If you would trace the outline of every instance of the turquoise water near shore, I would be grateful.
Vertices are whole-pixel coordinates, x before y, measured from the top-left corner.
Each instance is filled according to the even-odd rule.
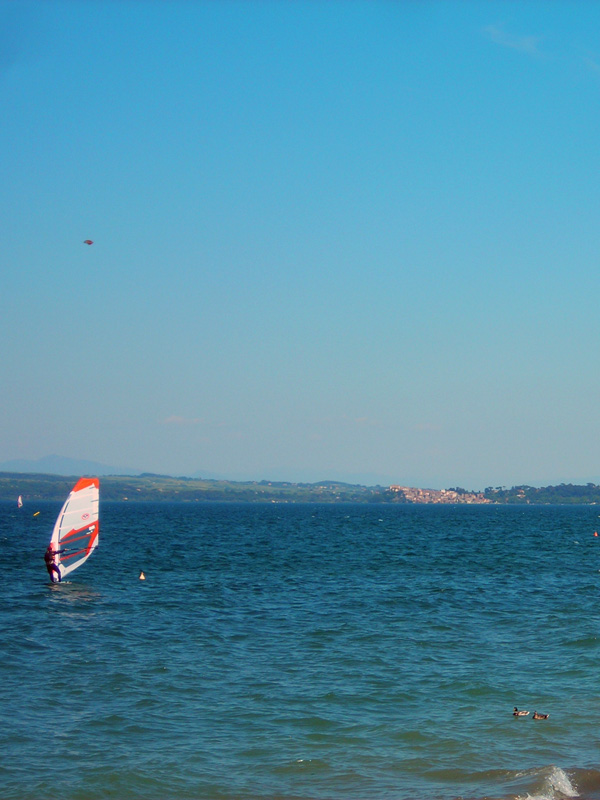
[[[0,504],[0,550],[5,575],[0,615],[3,656],[0,665],[0,800],[128,798],[330,800],[449,800],[453,798],[600,798],[600,544],[598,507],[219,505],[101,503],[101,546],[91,559],[62,585],[49,585],[42,557],[60,504]],[[512,717],[514,705],[551,714],[545,721]]]

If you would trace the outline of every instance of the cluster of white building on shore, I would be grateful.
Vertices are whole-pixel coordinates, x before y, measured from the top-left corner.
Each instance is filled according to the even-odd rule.
[[[442,490],[424,489],[400,486],[396,485],[390,485],[390,491],[402,493],[409,503],[466,504],[480,504],[490,503],[491,501],[485,497],[483,493],[457,492],[453,490]]]

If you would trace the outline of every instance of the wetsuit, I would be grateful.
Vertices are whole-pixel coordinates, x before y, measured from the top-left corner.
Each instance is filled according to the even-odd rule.
[[[62,580],[60,570],[54,559],[55,555],[64,552],[64,549],[54,551],[50,545],[46,551],[44,557],[45,562],[48,573],[52,582],[59,582]],[[55,579],[52,572],[56,573],[56,579]]]

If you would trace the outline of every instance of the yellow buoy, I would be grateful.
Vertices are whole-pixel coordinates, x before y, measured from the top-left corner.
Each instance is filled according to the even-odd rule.
[[[139,580],[144,580],[146,579],[145,575],[143,571],[141,571],[139,576]]]

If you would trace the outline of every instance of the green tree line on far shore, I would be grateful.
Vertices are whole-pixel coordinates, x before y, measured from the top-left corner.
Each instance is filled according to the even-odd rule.
[[[510,488],[502,487],[487,487],[483,493],[485,498],[496,503],[525,504],[600,504],[600,486],[592,483],[582,485],[564,484],[541,487],[535,487],[524,485]]]
[[[238,502],[374,503],[391,504],[406,504],[412,502],[400,491],[381,486],[370,487],[330,481],[307,484],[269,481],[243,482],[207,480],[147,474],[136,476],[101,476],[101,501]],[[451,490],[457,493],[458,501],[506,504],[600,504],[600,486],[589,482],[585,485],[564,484],[536,488],[526,485],[511,487],[488,487],[482,492],[471,491],[457,487]],[[68,477],[44,474],[6,473],[0,473],[0,501],[15,501],[22,494],[24,501],[64,501],[79,476]]]

